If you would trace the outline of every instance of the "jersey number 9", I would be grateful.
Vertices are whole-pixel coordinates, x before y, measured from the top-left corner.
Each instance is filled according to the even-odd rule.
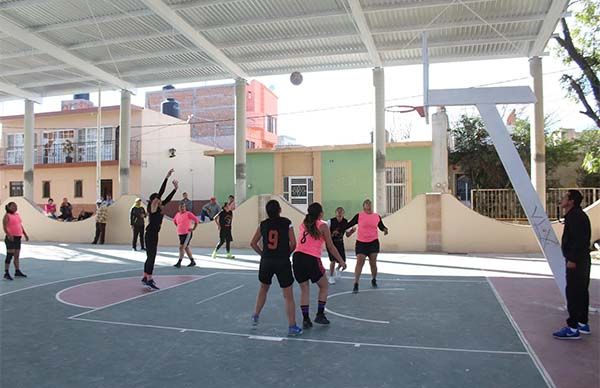
[[[276,249],[278,245],[278,241],[279,235],[277,230],[269,230],[268,235],[268,248],[272,250]]]

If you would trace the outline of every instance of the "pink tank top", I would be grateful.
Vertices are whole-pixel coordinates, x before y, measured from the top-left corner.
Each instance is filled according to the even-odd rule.
[[[324,241],[323,237],[316,239],[308,233],[304,224],[302,223],[299,228],[300,232],[299,238],[296,250],[296,252],[300,252],[320,259],[321,255],[322,247]],[[324,221],[320,220],[316,222],[319,229],[321,225],[326,224]]]
[[[364,212],[360,212],[358,222],[358,229],[357,240],[361,242],[366,242],[366,243],[374,241],[378,239],[378,225],[380,220],[380,216],[376,213],[368,214]]]
[[[7,230],[10,235],[19,237],[23,236],[22,220],[21,219],[18,213],[13,214],[7,213],[8,219]]]

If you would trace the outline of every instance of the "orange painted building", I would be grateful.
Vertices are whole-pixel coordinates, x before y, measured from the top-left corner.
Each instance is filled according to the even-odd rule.
[[[176,89],[164,89],[160,91],[146,93],[146,108],[161,112],[162,102],[169,98],[175,99],[179,105],[179,118],[186,121],[189,116],[192,124],[192,138],[197,142],[218,148],[227,149],[233,149],[234,142],[235,90],[233,84]],[[246,146],[251,149],[258,148],[274,148],[277,143],[277,129],[278,98],[269,88],[253,79],[247,86],[246,112],[247,118]]]

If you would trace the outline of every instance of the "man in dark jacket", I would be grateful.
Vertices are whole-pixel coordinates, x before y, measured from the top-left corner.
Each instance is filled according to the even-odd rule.
[[[137,198],[130,212],[130,223],[133,233],[132,247],[135,252],[137,249],[137,241],[139,235],[141,250],[145,250],[144,239],[144,231],[145,223],[146,211],[142,203],[141,198]]]
[[[561,200],[560,207],[565,210],[564,225],[561,248],[566,261],[566,293],[568,314],[567,326],[552,335],[558,339],[581,339],[580,334],[592,334],[588,322],[590,272],[591,266],[590,246],[591,240],[591,225],[588,217],[581,207],[582,195],[578,190],[569,190]]]

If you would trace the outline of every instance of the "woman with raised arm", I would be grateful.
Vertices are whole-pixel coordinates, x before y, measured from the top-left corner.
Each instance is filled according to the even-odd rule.
[[[163,195],[167,185],[167,181],[174,171],[172,168],[165,178],[158,193],[151,194],[147,208],[148,218],[149,221],[146,227],[145,237],[146,247],[146,254],[147,258],[144,267],[144,275],[141,282],[150,290],[159,290],[152,277],[157,250],[159,234],[163,218],[162,209],[174,196],[178,188],[178,181],[174,179],[172,183],[174,188],[163,201],[160,197]]]

